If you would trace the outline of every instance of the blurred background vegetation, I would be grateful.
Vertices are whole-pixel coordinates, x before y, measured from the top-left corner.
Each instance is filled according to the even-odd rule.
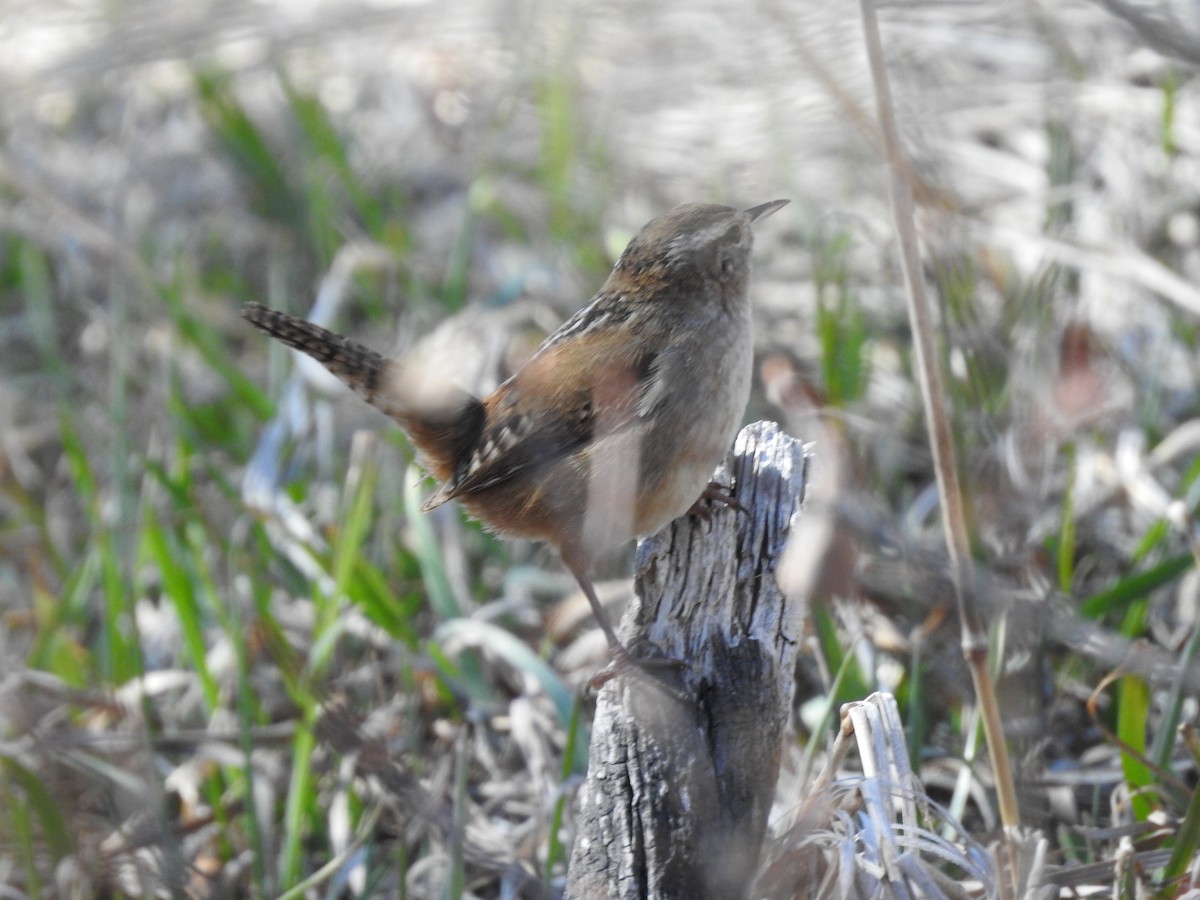
[[[399,431],[244,326],[238,312],[249,299],[318,319],[383,351],[450,347],[476,390],[492,385],[597,288],[628,237],[650,217],[691,199],[745,205],[792,197],[756,245],[757,388],[747,419],[773,418],[816,447],[814,513],[837,522],[813,595],[809,641],[798,677],[796,731],[771,827],[782,835],[803,801],[808,758],[829,746],[832,705],[883,688],[899,697],[910,751],[930,793],[983,844],[996,826],[947,590],[940,531],[858,19],[854,5],[768,0],[748,4],[589,2],[38,3],[0,2],[0,709],[0,881],[6,896],[290,895],[551,896],[561,889],[572,832],[570,801],[585,767],[589,706],[578,689],[603,661],[603,643],[552,553],[492,538],[451,509],[419,515],[424,488]],[[1049,5],[965,0],[884,8],[881,23],[918,199],[927,277],[936,292],[975,548],[1027,822],[1048,835],[1059,881],[1171,893],[1192,867],[1200,824],[1195,801],[1200,372],[1200,14],[1193,3],[1068,2]],[[628,558],[610,561],[608,594],[627,594]]]

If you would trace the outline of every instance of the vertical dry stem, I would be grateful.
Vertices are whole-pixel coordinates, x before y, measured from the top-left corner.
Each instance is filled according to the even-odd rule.
[[[1009,828],[1019,825],[1019,813],[996,695],[987,664],[987,640],[974,597],[974,582],[967,523],[958,476],[955,447],[947,410],[930,306],[924,284],[913,213],[913,193],[898,135],[873,0],[860,0],[864,25],[865,41],[876,93],[880,123],[890,174],[890,189],[894,221],[898,235],[907,287],[908,309],[914,340],[917,376],[924,402],[954,587],[961,626],[963,651],[972,674],[977,700],[980,705],[992,768],[995,777],[1002,823]]]

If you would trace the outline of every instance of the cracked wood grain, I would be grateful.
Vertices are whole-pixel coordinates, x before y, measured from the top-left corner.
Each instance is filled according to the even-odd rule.
[[[624,672],[606,683],[598,700],[586,784],[581,793],[578,829],[565,897],[570,898],[737,898],[745,895],[754,874],[778,772],[793,689],[793,667],[804,616],[804,597],[785,597],[774,576],[802,503],[808,457],[802,444],[767,422],[743,428],[718,476],[745,510],[714,506],[710,517],[684,516],[638,546],[634,599],[622,622],[622,637],[638,656],[654,661],[649,671]]]

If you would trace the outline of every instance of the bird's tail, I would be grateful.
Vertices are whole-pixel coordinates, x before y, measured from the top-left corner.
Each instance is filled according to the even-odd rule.
[[[261,331],[318,361],[363,399],[397,421],[407,432],[435,476],[444,480],[452,476],[459,462],[472,446],[482,430],[484,414],[482,402],[457,388],[443,384],[431,385],[417,373],[408,373],[405,366],[343,336],[300,318],[250,302],[243,308],[243,316]]]
[[[380,354],[358,343],[306,320],[251,302],[243,310],[243,317],[264,333],[315,359],[371,404],[376,406],[384,371],[390,361]]]

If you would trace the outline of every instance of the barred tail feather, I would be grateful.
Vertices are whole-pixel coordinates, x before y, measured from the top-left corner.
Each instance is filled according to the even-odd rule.
[[[368,402],[375,403],[383,371],[388,362],[383,356],[358,343],[305,320],[250,302],[243,308],[243,317],[263,332],[290,347],[306,354],[319,362]]]
[[[440,479],[449,479],[462,458],[470,453],[482,430],[484,417],[483,405],[478,399],[438,379],[407,371],[407,367],[341,335],[302,319],[250,302],[243,308],[243,316],[259,330],[318,361],[366,401],[396,421],[404,428],[423,455],[433,474]]]

